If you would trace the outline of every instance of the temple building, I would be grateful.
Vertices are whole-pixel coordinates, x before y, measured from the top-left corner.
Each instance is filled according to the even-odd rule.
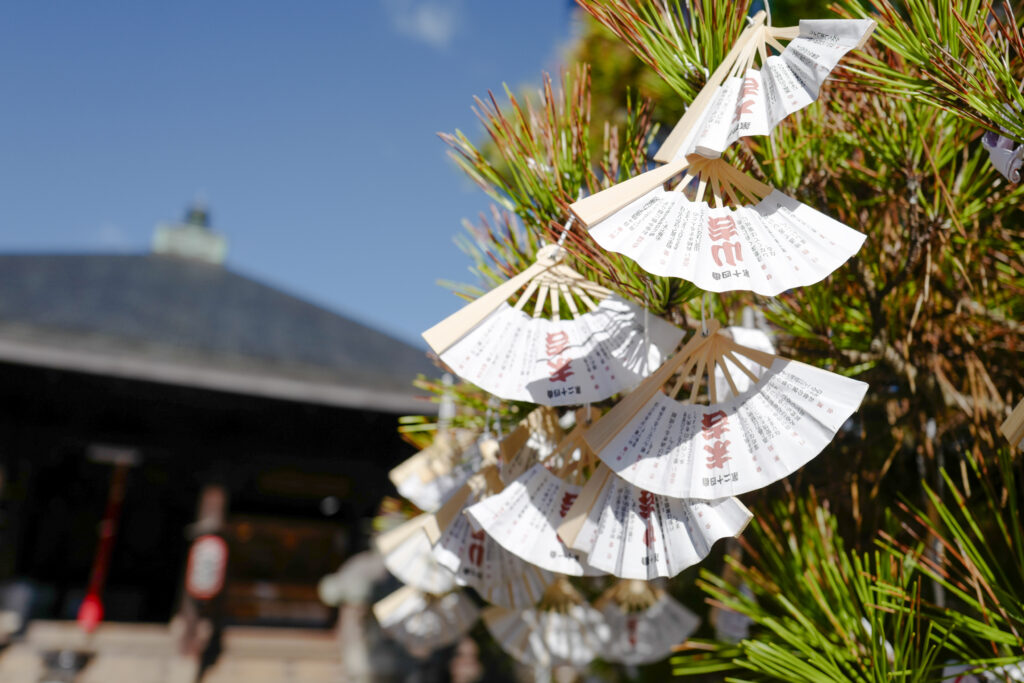
[[[0,587],[0,626],[22,634],[36,622],[52,635],[73,624],[97,567],[101,536],[112,534],[102,590],[104,623],[166,625],[182,610],[187,557],[192,539],[204,530],[216,530],[227,542],[229,560],[216,611],[232,627],[296,627],[327,631],[335,615],[316,598],[317,581],[366,544],[368,521],[389,486],[385,472],[412,452],[395,433],[398,415],[431,411],[410,384],[417,374],[432,372],[425,352],[364,325],[226,268],[226,238],[210,229],[206,210],[193,206],[182,223],[158,226],[148,254],[0,254]]]

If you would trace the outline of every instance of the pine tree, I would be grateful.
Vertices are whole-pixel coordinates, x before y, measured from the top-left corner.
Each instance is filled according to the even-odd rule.
[[[990,129],[1024,144],[1024,3],[977,0],[840,0],[827,12],[797,3],[773,3],[776,25],[825,16],[871,17],[879,23],[867,50],[847,57],[813,105],[785,120],[770,138],[745,138],[726,155],[729,162],[797,199],[868,234],[859,254],[823,282],[767,298],[740,291],[706,298],[692,283],[649,275],[630,260],[604,251],[579,227],[563,233],[569,203],[647,169],[650,156],[747,24],[750,3],[719,0],[579,0],[589,17],[573,56],[588,62],[567,70],[557,87],[545,76],[540,94],[476,100],[489,139],[478,145],[459,132],[442,135],[458,164],[494,202],[492,214],[467,225],[459,244],[472,260],[477,286],[452,286],[463,297],[472,298],[525,268],[541,244],[564,237],[571,267],[689,331],[699,327],[702,300],[722,323],[736,322],[748,306],[763,311],[778,335],[780,354],[866,381],[872,387],[858,414],[815,461],[784,481],[743,498],[756,516],[737,554],[706,560],[695,585],[687,572],[674,585],[689,605],[720,605],[752,619],[751,637],[738,643],[716,642],[709,627],[673,663],[678,675],[790,681],[940,681],[945,663],[964,663],[1010,681],[1006,668],[1024,658],[1024,525],[1018,505],[1024,483],[1020,461],[997,430],[1024,392],[1021,323],[1024,313],[1024,229],[1020,208],[1024,191],[995,172],[978,138]],[[457,423],[483,425],[488,399],[472,387],[459,386]],[[531,407],[503,403],[496,411],[509,427]],[[403,428],[410,436],[435,428],[427,418],[408,418]],[[441,394],[441,384],[424,380],[422,386]]]

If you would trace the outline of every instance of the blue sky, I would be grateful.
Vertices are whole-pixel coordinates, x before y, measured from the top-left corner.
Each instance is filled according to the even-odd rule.
[[[364,0],[115,2],[111,0],[19,0],[0,11],[0,252],[146,252],[154,223],[180,219],[187,203],[198,195],[209,201],[214,228],[229,236],[228,266],[416,343],[420,332],[459,307],[457,298],[434,284],[439,279],[470,280],[466,259],[451,242],[463,219],[487,208],[487,199],[455,170],[435,132],[460,128],[479,137],[471,99],[507,82],[514,87],[538,83],[542,70],[557,71],[572,28],[569,0]]]

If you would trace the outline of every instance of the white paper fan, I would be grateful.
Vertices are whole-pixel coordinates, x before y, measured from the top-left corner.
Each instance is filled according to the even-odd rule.
[[[497,444],[491,439],[478,440],[478,435],[469,430],[454,430],[452,434],[440,432],[432,445],[414,455],[390,471],[388,476],[400,494],[421,509],[429,512],[437,509],[476,472],[487,462],[496,460]]]
[[[470,598],[462,591],[454,591],[441,596],[432,596],[418,591],[410,586],[404,586],[373,605],[373,612],[380,626],[392,637],[413,653],[426,653],[450,645],[458,640],[468,631],[479,616],[479,610]]]
[[[683,336],[679,329],[656,316],[648,316],[643,309],[616,296],[561,263],[563,251],[551,245],[539,251],[535,264],[422,334],[430,346],[455,373],[500,398],[552,406],[575,405],[599,401],[632,388],[668,355]],[[506,301],[525,287],[513,308]],[[535,299],[532,315],[521,310]],[[562,307],[570,313],[571,319],[560,319]]]
[[[558,537],[557,528],[579,494],[581,487],[557,477],[539,463],[511,483],[500,493],[468,507],[465,512],[475,529],[482,529],[502,547],[530,563],[552,572],[574,576],[597,575],[603,573],[587,564],[582,552],[568,548]]]
[[[813,63],[821,59],[828,60],[827,51],[849,42],[849,35],[861,34],[866,41],[875,22],[803,20],[800,27],[777,29],[763,26],[764,12],[759,12],[751,26],[746,29],[688,108],[686,112],[653,158],[664,165],[619,183],[612,187],[573,203],[570,210],[587,226],[591,227],[607,216],[632,203],[686,169],[698,156],[686,156],[686,151],[691,149],[698,126],[704,121],[719,92],[719,87],[730,75],[742,55],[750,59],[749,45],[755,45],[755,54],[760,55],[757,45],[767,43],[778,49],[777,40],[800,37],[785,63],[792,73],[797,74],[808,83],[808,88],[798,87],[805,93],[810,92],[812,81],[820,85],[821,72],[815,67],[792,69],[792,64],[806,64],[805,57]],[[783,96],[782,107],[796,111],[788,94],[800,95],[794,89]],[[751,108],[744,98],[739,104],[740,116],[753,125],[744,109]],[[753,94],[749,85],[742,80],[738,89],[740,96]],[[769,92],[761,83],[758,91],[764,96]],[[732,127],[732,116],[720,117]],[[739,136],[752,134],[738,129]],[[833,31],[839,32],[831,38],[826,34]],[[818,85],[814,85],[813,90],[816,98]],[[787,75],[779,70],[780,79]],[[771,92],[778,93],[775,83]],[[829,44],[835,38],[835,45],[829,48]]]
[[[482,531],[473,529],[463,513],[467,506],[503,490],[504,486],[496,466],[488,466],[474,476],[425,524],[424,531],[433,545],[433,554],[439,563],[455,574],[457,583],[474,588],[484,599],[493,604],[514,608],[528,607],[536,604],[554,580],[554,575],[526,562],[504,549]]]
[[[748,290],[770,297],[792,288],[813,284],[827,277],[860,249],[866,235],[745,175],[723,161],[695,158],[676,190],[667,191],[660,186],[599,222],[589,233],[605,249],[629,256],[647,271],[657,275],[683,278],[709,292]],[[692,199],[685,193],[691,190],[691,178],[701,180]],[[733,209],[721,203],[726,196],[736,205]],[[714,206],[703,199],[710,189]]]
[[[667,148],[659,151],[656,160],[693,154],[714,158],[720,156],[726,148],[741,137],[769,134],[781,120],[815,101],[825,80],[845,54],[862,46],[876,27],[873,20],[801,20],[798,27],[776,28],[761,24],[750,29],[737,41],[738,49],[723,80],[711,80],[714,84],[709,103],[700,116],[680,121],[681,131],[666,141]],[[689,131],[690,121],[697,117],[698,123]],[[792,39],[784,49],[779,41]],[[761,69],[754,69],[755,60],[760,60]],[[772,48],[780,54],[770,55]],[[674,148],[681,138],[683,143]]]
[[[491,604],[509,608],[526,608],[536,605],[555,578],[553,574],[528,563],[500,546],[483,531],[474,531],[465,515],[458,515],[440,536],[432,551],[438,562],[452,572],[460,585],[472,587],[485,600]]]
[[[686,346],[586,433],[587,443],[614,472],[636,486],[653,493],[679,498],[714,499],[755,490],[787,476],[821,452],[861,403],[868,385],[812,366],[746,348],[718,333],[718,324],[712,322],[709,336],[695,335]],[[720,401],[713,381],[709,382],[709,406],[695,403],[705,371],[713,378],[714,367],[721,367],[727,378],[745,370],[735,356],[744,355],[769,369],[751,388]],[[674,399],[688,382],[691,386],[687,404]],[[679,370],[679,376],[667,395],[660,391]]]
[[[499,443],[500,475],[503,482],[511,482],[538,462],[542,462],[552,454],[564,436],[556,410],[542,406],[532,411],[507,435]]]
[[[424,530],[424,526],[430,519],[430,514],[423,514],[397,527],[379,535],[374,540],[374,545],[382,556],[385,566],[391,574],[403,583],[411,586],[425,593],[438,595],[446,593],[454,589],[456,585],[455,575],[446,567],[441,565],[433,555],[430,541]]]
[[[559,530],[560,537],[571,547],[585,553],[591,566],[622,578],[637,579],[670,578],[705,558],[717,540],[739,536],[753,515],[738,499],[731,497],[708,501],[674,498],[645,491],[620,478],[604,466],[600,466],[583,489]]]
[[[596,605],[604,616],[610,631],[610,639],[601,652],[604,659],[631,665],[642,665],[659,661],[670,655],[675,646],[685,641],[699,626],[700,620],[696,615],[663,591],[657,590],[640,581],[621,581],[610,588],[598,601]]]
[[[545,599],[537,609],[517,610],[495,607],[484,609],[482,616],[485,626],[502,648],[520,663],[530,666],[550,667],[562,665],[582,667],[599,657],[610,633],[602,614],[589,605],[563,579],[553,585]],[[565,592],[566,596],[557,600],[548,600],[556,592]]]

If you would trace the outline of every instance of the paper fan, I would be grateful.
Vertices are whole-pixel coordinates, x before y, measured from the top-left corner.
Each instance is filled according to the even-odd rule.
[[[469,480],[425,525],[425,534],[434,545],[432,552],[438,563],[453,573],[458,584],[473,587],[481,597],[493,604],[514,609],[536,605],[555,578],[552,574],[528,563],[504,549],[482,531],[473,530],[463,512],[467,506],[487,496],[500,492],[504,486],[494,466],[488,466]]]
[[[502,547],[530,563],[553,572],[574,576],[603,574],[589,565],[581,552],[569,548],[557,537],[557,528],[579,494],[581,487],[565,481],[538,464],[507,486],[503,492],[468,507],[465,512],[475,529],[482,529]]]
[[[440,431],[432,445],[412,456],[389,472],[389,477],[399,493],[421,509],[429,512],[438,509],[451,494],[464,484],[469,477],[486,463],[496,458],[497,444],[491,439],[478,440],[478,435],[469,430],[455,430],[451,433]]]
[[[433,594],[444,594],[454,589],[456,585],[454,574],[447,568],[438,563],[433,554],[430,540],[424,530],[424,526],[430,519],[430,514],[423,514],[397,527],[379,535],[374,540],[374,545],[383,558],[384,564],[388,571],[400,581],[423,592]]]
[[[682,331],[658,317],[646,315],[644,310],[590,281],[560,262],[564,253],[556,246],[541,248],[533,265],[422,334],[430,346],[455,373],[500,398],[551,406],[574,405],[600,401],[632,388],[659,364],[681,340]],[[531,315],[522,310],[531,300],[535,301]],[[513,307],[506,301],[524,289]],[[563,321],[560,316],[563,307],[572,317]]]
[[[748,290],[770,297],[788,289],[813,284],[828,276],[861,248],[865,235],[739,171],[723,161],[693,157],[688,173],[671,192],[657,185],[640,198],[613,212],[590,229],[591,236],[605,249],[624,254],[655,275],[685,278],[704,290],[716,292]],[[573,205],[574,210],[585,202],[598,201],[614,187]],[[710,191],[712,204],[703,199]],[[734,208],[724,205],[726,199],[734,204]],[[691,181],[700,179],[694,191]]]
[[[410,586],[404,586],[373,605],[373,612],[380,626],[392,637],[413,653],[429,652],[452,644],[458,640],[468,631],[479,616],[479,610],[470,598],[462,591],[454,591],[441,596],[434,596],[423,593]]]
[[[537,604],[548,587],[556,579],[553,574],[526,562],[503,548],[482,531],[474,531],[465,515],[458,515],[442,533],[433,549],[434,555],[438,562],[452,572],[459,584],[471,587],[488,603],[509,608],[526,608]]]
[[[595,408],[578,410],[576,426],[544,461],[536,464],[507,485],[502,492],[468,507],[465,512],[475,529],[482,529],[502,547],[530,563],[556,573],[577,576],[603,573],[590,566],[580,552],[569,549],[558,536],[557,528],[577,498],[586,473],[596,465],[597,460],[584,441],[585,434],[598,414]]]
[[[559,536],[567,545],[586,554],[588,563],[593,567],[622,578],[637,579],[669,578],[704,559],[718,539],[739,536],[753,515],[737,498],[729,497],[708,501],[674,498],[645,491],[620,478],[602,464],[586,484],[559,529]]]
[[[670,655],[675,646],[685,641],[699,626],[700,618],[663,591],[655,589],[643,581],[625,580],[615,584],[599,598],[595,605],[602,613],[609,627],[610,637],[601,654],[605,659],[631,665],[642,665],[659,661]]]
[[[550,667],[564,665],[583,667],[600,656],[610,634],[602,614],[589,605],[564,578],[552,585],[538,609],[517,610],[495,607],[484,609],[482,616],[483,622],[491,634],[503,649],[519,662],[528,666]]]
[[[787,476],[821,452],[863,400],[868,385],[815,367],[746,348],[718,333],[718,324],[712,321],[709,336],[696,335],[675,355],[588,431],[584,437],[604,463],[625,480],[647,491],[677,498],[714,499],[755,490]],[[721,367],[727,378],[746,369],[735,357],[745,356],[768,369],[746,392],[734,391],[720,402],[713,380],[708,383],[708,406],[696,402],[705,372],[713,377],[714,367]],[[684,404],[674,400],[688,382],[692,386]],[[666,394],[658,391],[670,383],[678,371],[678,378]]]
[[[535,464],[544,460],[554,452],[564,435],[556,411],[549,407],[541,407],[532,411],[506,436],[499,443],[499,450],[501,479],[505,482],[511,482]]]
[[[720,130],[727,125],[726,140],[735,123],[737,136],[753,135],[754,116],[764,111],[766,133],[778,122],[767,125],[769,115],[774,119],[781,110],[790,114],[816,98],[820,84],[827,74],[816,65],[829,65],[829,72],[841,56],[868,38],[875,24],[869,20],[802,20],[799,27],[783,28],[764,27],[762,11],[744,32],[695,98],[653,159],[663,165],[572,204],[570,209],[586,226],[591,226],[684,171],[695,157],[686,155],[693,149],[698,132]],[[738,64],[743,66],[743,79],[732,80],[729,90],[735,90],[733,112],[728,112],[729,96],[720,88]],[[746,64],[755,55],[769,65],[764,72],[753,75],[757,85],[747,82]],[[703,145],[712,158],[720,154],[712,147],[723,147],[709,139]],[[767,56],[768,47],[787,53],[787,57]],[[712,120],[710,113],[717,101],[723,107]],[[788,48],[782,48],[778,41],[793,38]],[[779,86],[783,88],[782,98],[778,98]],[[741,122],[751,126],[740,129]],[[754,98],[755,105],[745,104]]]
[[[655,160],[663,163],[695,153],[710,158],[719,157],[726,148],[741,137],[769,134],[781,120],[815,101],[825,80],[845,54],[864,45],[876,26],[873,20],[801,20],[797,27],[774,27],[763,24],[763,16],[743,33],[657,153]],[[783,48],[783,40],[791,41]],[[761,69],[753,68],[758,61]]]

